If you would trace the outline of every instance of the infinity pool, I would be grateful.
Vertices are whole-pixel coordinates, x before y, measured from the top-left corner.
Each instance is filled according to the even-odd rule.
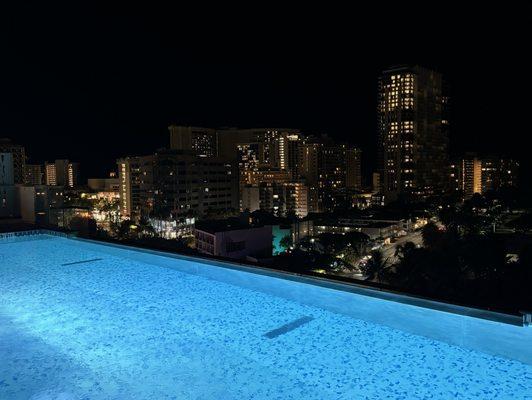
[[[24,240],[0,241],[0,399],[205,399],[222,400],[269,399],[532,399],[531,328],[440,311],[310,284],[216,265],[58,237],[39,235]]]

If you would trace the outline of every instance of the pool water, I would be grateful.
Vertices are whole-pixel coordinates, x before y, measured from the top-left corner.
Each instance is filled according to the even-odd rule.
[[[218,400],[247,399],[532,399],[532,365],[463,348],[417,335],[221,281],[120,256],[120,250],[110,253],[102,246],[85,244],[70,239],[44,236],[33,240],[0,243],[0,399],[214,399]],[[177,265],[192,262],[178,259],[171,261]]]

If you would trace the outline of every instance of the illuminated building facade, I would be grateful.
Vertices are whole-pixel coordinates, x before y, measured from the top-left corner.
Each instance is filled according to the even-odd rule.
[[[512,159],[500,157],[486,157],[482,159],[482,180],[481,178],[482,193],[485,193],[489,191],[507,187],[518,187],[519,169],[519,162]]]
[[[461,166],[461,186],[463,194],[465,198],[470,198],[476,193],[482,193],[482,162],[479,158],[472,156],[462,159]]]
[[[479,157],[473,153],[468,153],[461,159],[450,164],[450,191],[460,191],[466,199],[471,198],[475,193],[484,194],[492,190],[496,190],[507,187],[514,187],[518,186],[518,179],[519,165],[518,161],[509,158],[489,156],[490,157]]]
[[[297,165],[297,156],[292,153],[298,151],[298,145],[293,143],[299,141],[300,135],[298,130],[275,128],[253,128],[249,129],[229,128],[226,128],[217,130],[218,135],[219,155],[224,158],[231,160],[237,159],[239,155],[239,146],[255,144],[258,146],[258,161],[261,167],[268,168],[277,168],[287,170]]]
[[[262,182],[255,186],[248,186],[243,189],[243,203],[247,206],[249,211],[262,210],[279,217],[283,217],[288,215],[293,214],[300,218],[306,217],[308,213],[308,188],[306,184],[302,182]]]
[[[45,181],[46,185],[52,186],[57,185],[57,180],[56,167],[55,163],[45,163]]]
[[[170,135],[170,149],[175,150],[179,150],[190,151],[194,154],[200,157],[216,157],[218,154],[218,146],[217,133],[215,129],[200,127],[184,126],[170,125],[168,128]]]
[[[309,212],[320,212],[331,211],[345,203],[348,190],[360,190],[362,185],[361,180],[361,150],[348,144],[336,143],[326,137],[319,138],[310,138],[303,146],[302,175],[305,179],[309,188]]]
[[[45,163],[44,174],[45,172],[45,181],[46,185],[54,186],[55,185],[59,186],[74,187],[79,184],[79,163],[70,162],[68,159],[58,159],[51,163]]]
[[[262,145],[259,143],[243,143],[237,145],[237,158],[240,182],[241,187],[245,185],[249,185],[254,183],[254,177],[259,170],[260,160],[260,154]]]
[[[123,218],[131,218],[137,221],[141,216],[167,219],[189,214],[201,216],[208,212],[214,212],[238,209],[238,185],[237,174],[232,164],[222,159],[199,157],[190,153],[170,150],[143,157],[130,157],[118,160],[120,191],[120,211]]]
[[[241,196],[240,207],[241,211],[250,211],[261,210],[269,212],[277,216],[284,216],[292,212],[299,217],[305,217],[308,213],[308,187],[306,183],[292,180],[289,172],[285,170],[275,169],[260,169],[251,176],[250,184],[243,185],[240,189]]]
[[[384,71],[379,81],[378,123],[380,172],[382,176],[382,190],[388,200],[392,200],[402,193],[422,195],[441,192],[447,184],[449,119],[449,100],[446,86],[440,73],[417,66],[403,66]]]

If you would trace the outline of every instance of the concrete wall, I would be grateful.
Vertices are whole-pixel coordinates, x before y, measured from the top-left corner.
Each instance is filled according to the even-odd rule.
[[[215,255],[237,259],[244,259],[248,256],[262,258],[267,257],[271,257],[272,253],[272,230],[271,226],[265,226],[239,230],[226,231],[216,233],[215,244]],[[244,242],[244,248],[236,251],[228,251],[228,247],[231,243],[235,244]]]

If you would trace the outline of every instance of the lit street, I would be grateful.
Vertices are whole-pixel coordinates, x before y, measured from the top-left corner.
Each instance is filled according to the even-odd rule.
[[[403,245],[408,242],[413,242],[417,246],[423,246],[423,241],[421,231],[416,231],[404,236],[396,239],[395,243],[388,244],[383,246],[381,250],[383,254],[383,258],[388,260],[388,263],[394,263],[396,260],[395,254],[396,250],[399,245]]]

